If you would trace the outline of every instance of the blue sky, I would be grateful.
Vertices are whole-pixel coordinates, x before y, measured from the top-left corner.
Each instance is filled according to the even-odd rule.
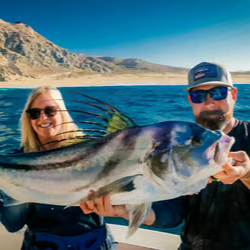
[[[29,25],[36,31],[54,43],[72,52],[95,55],[139,58],[150,62],[162,64],[189,68],[202,61],[217,61],[226,64],[230,70],[250,70],[250,17],[249,13],[250,5],[250,0],[208,0],[202,1],[190,0],[71,0],[14,0],[10,1],[2,1],[0,8],[0,18],[8,22],[21,21]]]

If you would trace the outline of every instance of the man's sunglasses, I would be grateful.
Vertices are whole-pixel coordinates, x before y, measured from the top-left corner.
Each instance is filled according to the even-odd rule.
[[[57,107],[51,106],[47,106],[43,109],[37,108],[33,108],[26,110],[26,112],[29,118],[33,120],[35,120],[39,118],[41,114],[41,111],[44,111],[44,114],[46,114],[46,116],[51,117],[55,116],[57,113]]]
[[[216,101],[219,101],[227,98],[228,92],[228,90],[232,90],[233,89],[229,87],[225,87],[221,86],[223,87],[217,87],[207,90],[202,90],[190,91],[190,97],[192,102],[195,103],[201,103],[205,102],[206,98],[208,93],[212,99]]]

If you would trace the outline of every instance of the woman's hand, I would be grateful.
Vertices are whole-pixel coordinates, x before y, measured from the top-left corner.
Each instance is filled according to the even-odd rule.
[[[118,205],[112,206],[111,203],[110,199],[110,195],[106,195],[96,199],[81,203],[80,206],[82,210],[85,214],[88,214],[93,212],[101,216],[120,217],[124,217],[122,218],[128,219],[129,217],[128,213],[125,207],[125,205]],[[93,194],[94,192],[92,189],[89,193],[89,195]]]

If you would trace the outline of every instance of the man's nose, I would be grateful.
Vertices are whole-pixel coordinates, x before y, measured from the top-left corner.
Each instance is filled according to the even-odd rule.
[[[205,104],[208,105],[214,105],[215,103],[215,102],[211,97],[209,93],[208,92],[206,97]]]

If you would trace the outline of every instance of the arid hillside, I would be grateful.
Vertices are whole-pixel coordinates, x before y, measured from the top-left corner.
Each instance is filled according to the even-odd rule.
[[[56,79],[66,77],[75,77],[88,74],[116,74],[141,74],[145,73],[174,74],[186,74],[187,69],[155,64],[138,59],[128,58],[106,57],[72,53],[65,49],[58,46],[36,32],[29,26],[21,22],[12,23],[8,23],[0,19],[0,81],[4,81],[23,80],[31,78],[37,79],[41,79],[45,77],[55,78]]]

